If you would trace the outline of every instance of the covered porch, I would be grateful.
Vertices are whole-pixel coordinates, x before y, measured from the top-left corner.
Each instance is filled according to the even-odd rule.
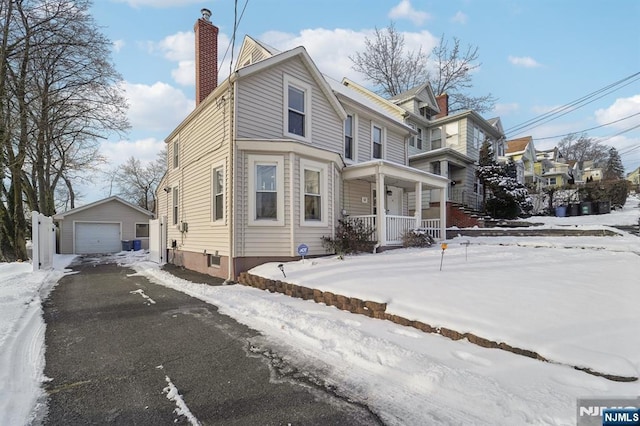
[[[375,230],[373,238],[377,241],[379,246],[402,245],[402,235],[410,229],[423,228],[436,240],[444,239],[446,235],[446,190],[449,184],[448,178],[419,170],[411,167],[382,160],[375,160],[348,166],[342,172],[342,177],[345,182],[354,181],[362,181],[370,183],[373,189],[372,194],[382,194],[382,196],[372,196],[372,214],[365,214],[347,215],[349,221],[359,220],[366,226]],[[422,213],[422,192],[436,189],[440,189],[439,218],[423,220]],[[409,193],[414,193],[414,216],[409,215],[408,203],[405,199]],[[402,200],[394,199],[400,191]]]

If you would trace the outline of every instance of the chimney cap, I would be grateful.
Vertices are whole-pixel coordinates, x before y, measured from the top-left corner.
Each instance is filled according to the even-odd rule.
[[[207,21],[209,21],[212,13],[211,12],[210,10],[206,8],[202,8],[201,10],[202,18],[203,19]]]

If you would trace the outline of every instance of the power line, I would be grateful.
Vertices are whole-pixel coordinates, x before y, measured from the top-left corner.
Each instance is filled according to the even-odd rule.
[[[569,113],[607,95],[640,79],[640,71],[599,89],[580,98],[562,106],[555,108],[548,112],[535,117],[520,124],[507,129],[504,134],[517,134],[521,133],[526,129],[530,129],[553,120]]]
[[[242,10],[239,19],[237,16],[237,0],[235,0],[234,5],[234,24],[233,33],[230,41],[226,49],[222,59],[220,62],[222,64],[226,58],[227,54],[228,54],[229,50],[234,48],[237,29],[238,28],[243,17],[249,1],[250,0],[246,0]],[[233,61],[233,50],[230,62],[230,67],[229,74],[231,74]]]
[[[539,138],[536,138],[536,140],[542,140],[553,139],[568,136],[570,135],[579,133],[583,133],[600,128],[613,124],[617,123],[624,120],[640,115],[640,112],[628,116],[620,119],[594,127],[564,134],[555,136]]]

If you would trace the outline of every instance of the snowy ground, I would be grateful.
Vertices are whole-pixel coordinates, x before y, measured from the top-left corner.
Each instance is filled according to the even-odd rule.
[[[359,298],[388,303],[387,312],[495,340],[540,353],[556,363],[545,363],[499,350],[487,349],[383,321],[344,312],[334,308],[242,286],[212,287],[183,281],[159,269],[139,251],[118,258],[155,283],[169,286],[219,306],[222,312],[263,333],[251,343],[257,351],[277,351],[279,356],[301,370],[310,369],[328,385],[335,386],[340,393],[370,406],[387,424],[526,424],[575,425],[577,397],[639,396],[640,382],[620,383],[586,374],[566,365],[577,365],[616,375],[638,376],[640,369],[640,309],[640,238],[624,233],[616,237],[458,237],[449,241],[443,257],[439,246],[426,249],[405,249],[378,254],[348,257],[343,261],[327,258],[285,263],[286,281]],[[70,257],[56,257],[56,271],[32,273],[28,264],[0,264],[0,424],[25,424],[42,394],[44,333],[40,302],[63,273]],[[564,226],[597,227],[639,223],[638,199],[630,199],[624,210],[606,215],[560,218],[531,218],[546,227]],[[283,279],[275,263],[253,269],[253,274]]]

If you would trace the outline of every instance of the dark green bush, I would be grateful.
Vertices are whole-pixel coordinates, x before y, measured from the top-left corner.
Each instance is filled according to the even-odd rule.
[[[436,241],[423,229],[413,229],[404,233],[402,237],[403,247],[429,247],[433,245]]]
[[[360,220],[354,220],[352,221],[341,219],[336,227],[335,238],[325,236],[321,237],[323,246],[327,251],[336,253],[341,258],[348,254],[362,252],[372,252],[377,242],[370,240],[374,234],[375,229],[367,226]]]

